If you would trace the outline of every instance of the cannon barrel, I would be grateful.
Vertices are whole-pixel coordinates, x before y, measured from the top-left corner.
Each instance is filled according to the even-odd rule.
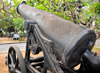
[[[34,7],[28,5],[23,2],[24,3],[19,4],[17,8],[18,13],[26,20],[35,20],[38,24],[38,25],[45,36],[49,39],[53,41],[55,46],[54,48],[55,54],[58,58],[65,66],[65,67],[70,68],[72,68],[78,64],[79,64],[82,57],[82,56],[87,49],[92,49],[96,39],[96,36],[93,30],[91,30],[85,27],[80,26],[71,22],[51,13],[41,10],[38,9]]]

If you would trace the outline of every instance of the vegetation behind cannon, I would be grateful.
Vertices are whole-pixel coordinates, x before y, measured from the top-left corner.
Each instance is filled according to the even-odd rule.
[[[55,15],[48,12],[37,9],[33,7],[26,5],[28,4],[22,3],[18,5],[17,10],[20,15],[26,20],[34,20],[32,21],[37,22],[37,24],[41,31],[44,36],[50,40],[52,40],[54,44],[53,47],[53,51],[57,58],[63,63],[65,67],[70,69],[79,64],[81,60],[82,56],[87,49],[91,50],[94,44],[95,44],[96,36],[93,30],[91,30],[85,27],[79,26],[75,24],[74,23],[59,17]],[[28,30],[29,21],[28,23],[28,21],[24,22],[28,24],[25,24],[25,29]]]

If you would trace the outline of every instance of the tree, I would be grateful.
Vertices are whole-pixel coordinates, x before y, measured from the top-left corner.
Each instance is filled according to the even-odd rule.
[[[24,28],[22,27],[23,26],[24,19],[22,17],[20,17],[20,15],[17,13],[16,8],[18,4],[22,2],[22,0],[10,0],[8,1],[8,0],[2,0],[0,1],[0,10],[1,12],[0,12],[0,22],[2,23],[0,24],[0,28],[5,28],[5,29],[8,29],[9,27],[14,27],[15,30],[19,31],[20,30],[20,31],[23,31]],[[17,23],[17,22],[19,22]],[[20,17],[20,18],[19,17]],[[19,24],[18,24],[19,23]]]
[[[26,21],[22,18],[18,17],[16,18],[14,18],[13,21],[14,26],[17,31],[24,31],[24,21]]]
[[[80,25],[84,26],[83,25],[87,27],[95,30],[96,31],[100,29],[99,21],[100,19],[99,15],[100,13],[100,5],[99,0],[26,0],[27,4],[35,7],[39,9],[44,10],[57,15],[67,20],[71,20],[70,21],[75,23],[76,24]],[[4,27],[9,26],[14,26],[15,28],[15,30],[19,31],[19,30],[23,31],[24,30],[23,27],[24,19],[17,13],[16,8],[18,5],[18,4],[22,2],[22,0],[10,0],[10,2],[8,2],[4,0],[5,1],[1,1],[0,4],[0,12],[1,10],[0,16],[2,24],[1,26],[4,25]],[[91,25],[94,23],[95,23],[95,25]]]

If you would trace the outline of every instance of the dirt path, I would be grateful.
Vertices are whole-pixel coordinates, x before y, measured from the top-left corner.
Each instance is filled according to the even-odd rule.
[[[0,73],[8,73],[8,69],[6,65],[5,64],[5,56],[7,56],[7,54],[0,54]]]
[[[6,58],[7,54],[0,54],[0,73],[8,73],[8,66],[5,65],[5,56]],[[93,50],[93,52],[97,52],[97,53],[100,57],[100,50]],[[23,56],[24,58],[25,56],[25,52],[22,52]]]
[[[13,40],[13,38],[4,37],[0,37],[0,43],[6,43],[15,42],[19,42],[19,40]],[[26,41],[26,38],[23,40]],[[23,38],[22,37],[22,39],[23,39]]]
[[[6,37],[0,37],[0,43],[5,43],[14,42],[18,42],[18,40],[13,40],[13,38],[9,38],[9,39]]]

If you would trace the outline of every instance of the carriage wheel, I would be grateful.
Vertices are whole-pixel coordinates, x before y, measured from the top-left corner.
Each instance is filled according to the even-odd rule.
[[[8,55],[8,65],[9,73],[26,73],[26,68],[24,60],[20,51],[18,47],[16,46],[12,46],[9,48]]]

